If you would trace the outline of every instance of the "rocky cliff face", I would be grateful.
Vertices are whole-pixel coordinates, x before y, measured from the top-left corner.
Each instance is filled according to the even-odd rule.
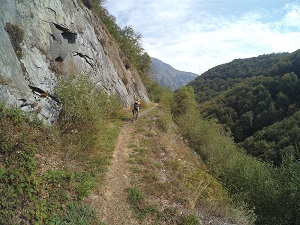
[[[32,0],[26,3],[18,0],[0,0],[0,101],[28,112],[37,112],[40,118],[49,123],[55,122],[58,117],[61,106],[55,97],[55,90],[59,76],[69,76],[80,73],[89,74],[95,86],[101,86],[107,93],[118,95],[125,106],[129,106],[135,98],[140,98],[149,103],[146,90],[136,72],[126,69],[122,60],[122,54],[105,29],[89,9],[83,6],[76,0]],[[18,42],[14,40],[14,36],[22,36],[18,50]]]

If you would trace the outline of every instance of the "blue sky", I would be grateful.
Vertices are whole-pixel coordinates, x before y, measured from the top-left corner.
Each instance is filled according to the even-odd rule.
[[[131,25],[135,31],[141,33],[143,47],[150,56],[157,58],[179,70],[200,74],[215,66],[232,61],[232,59],[253,57],[264,54],[283,52],[292,52],[300,48],[300,1],[278,0],[167,0],[107,0],[105,6],[111,15],[115,16],[118,24],[122,28],[126,25]]]

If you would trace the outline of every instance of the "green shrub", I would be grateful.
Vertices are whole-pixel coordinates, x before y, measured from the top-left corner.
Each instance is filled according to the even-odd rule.
[[[23,112],[20,110],[16,110],[12,108],[7,108],[5,104],[4,103],[0,103],[0,118],[4,120],[4,119],[8,119],[12,121],[14,124],[15,125],[20,125],[24,123],[29,120],[25,117],[25,116]]]
[[[183,115],[187,113],[192,114],[196,112],[197,104],[196,102],[193,88],[190,86],[184,86],[176,91],[174,94],[172,109],[172,112],[175,117],[178,116]]]
[[[75,181],[79,182],[78,183],[76,189],[77,197],[80,201],[81,200],[89,194],[97,184],[96,179],[95,177],[91,176],[91,174],[87,172],[83,172],[81,173],[77,173],[75,177]]]
[[[56,214],[51,222],[51,224],[60,225],[60,224],[69,225],[75,225],[73,224],[80,225],[95,224],[100,225],[104,225],[104,223],[98,222],[97,221],[96,215],[94,211],[90,206],[81,204],[82,203],[76,202],[68,205],[67,206],[61,215]]]
[[[69,203],[75,200],[79,200],[88,195],[96,184],[96,178],[88,171],[84,172],[70,171],[61,167],[68,165],[61,165],[57,164],[60,168],[43,172],[40,170],[49,167],[45,164],[39,164],[41,155],[52,147],[59,147],[53,142],[53,138],[55,128],[49,129],[26,118],[21,111],[6,108],[3,104],[0,104],[0,224],[51,224],[54,215],[59,215],[63,218],[67,216],[69,212],[65,211],[61,214],[59,214],[62,208]],[[83,220],[82,224],[91,224],[83,222],[89,220]],[[83,216],[79,214],[78,219]],[[62,140],[66,141],[61,135]],[[74,210],[71,206],[70,211]]]
[[[300,190],[299,186],[300,180],[300,163],[296,161],[292,154],[284,157],[281,166],[276,168],[273,172],[273,176],[275,181],[274,184],[268,185],[265,189],[265,198],[261,199],[261,204],[259,209],[262,215],[267,215],[264,217],[260,217],[258,223],[259,224],[272,224],[277,225],[300,224]]]
[[[179,225],[199,225],[201,224],[197,216],[193,214],[187,214],[189,215],[182,216],[181,221],[180,220]]]
[[[114,118],[118,116],[121,110],[121,106],[119,101],[112,96],[110,96],[103,91],[99,88],[94,88],[91,83],[89,79],[88,75],[76,75],[68,79],[62,77],[59,83],[59,87],[57,91],[59,98],[62,103],[63,107],[61,118],[61,122],[68,124],[68,123],[72,124],[76,123],[78,127],[87,123],[91,124],[96,121],[103,121],[103,119],[107,119]]]
[[[221,126],[212,121],[204,120],[197,115],[187,114],[177,117],[176,121],[183,136],[188,140],[190,144],[205,162],[212,174],[220,180],[236,201],[248,206],[249,215],[248,216],[250,221],[256,220],[256,224],[295,224],[299,223],[299,199],[295,196],[299,196],[299,174],[300,168],[298,163],[292,160],[283,163],[283,167],[275,168],[270,164],[259,161],[255,158],[246,154],[243,150],[236,145],[231,137],[226,134]],[[253,209],[256,216],[251,213]]]
[[[136,214],[136,217],[140,220],[144,220],[148,214],[155,215],[158,213],[156,206],[147,203],[143,193],[138,189],[136,188],[126,188],[125,190],[127,193],[127,200]]]
[[[167,132],[171,132],[173,128],[172,125],[173,127],[172,115],[170,114],[164,114],[162,113],[158,118],[156,122],[157,122],[157,125],[162,131]]]
[[[171,92],[171,90],[165,88],[159,85],[159,84],[157,81],[153,81],[149,76],[145,75],[144,75],[142,76],[141,77],[143,82],[148,92],[149,97],[152,102],[158,103],[161,101],[161,97],[162,97],[164,93],[168,91]]]
[[[97,184],[98,180],[107,167],[119,130],[121,123],[115,121],[121,114],[121,106],[117,100],[98,89],[92,89],[87,76],[75,76],[69,80],[62,80],[58,92],[61,101],[65,106],[59,120],[58,126],[60,130],[55,125],[48,129],[35,119],[28,119],[21,110],[7,109],[4,104],[0,103],[0,224],[101,224],[105,223],[97,223],[94,217],[85,207],[81,208],[80,203],[71,203],[75,201],[80,201],[90,193]],[[47,161],[43,162],[48,153],[54,156],[58,163],[50,167]],[[59,164],[62,156],[64,157],[64,165]],[[75,155],[85,157],[70,158]],[[72,162],[72,171],[68,168]],[[47,151],[56,149],[53,153]]]
[[[62,132],[67,135],[75,145],[83,151],[94,148],[97,142],[99,135],[110,119],[118,118],[121,114],[121,104],[117,99],[108,95],[98,88],[93,88],[89,80],[88,76],[82,75],[76,75],[69,79],[61,79],[59,83],[59,87],[57,91],[59,98],[62,103],[63,107],[62,111],[60,115],[59,122]]]
[[[142,192],[136,188],[128,188],[125,190],[127,193],[127,199],[130,204],[135,208],[138,208],[138,206],[144,204],[145,202],[145,198]]]
[[[41,187],[41,179],[37,172],[37,160],[36,156],[38,145],[34,140],[45,140],[41,133],[37,132],[38,129],[42,132],[45,130],[36,127],[27,120],[20,110],[6,109],[4,105],[0,103],[0,224],[13,224],[20,223],[20,221],[26,221],[33,224],[36,223],[41,224],[42,222],[47,216],[45,212],[44,201],[40,201]]]

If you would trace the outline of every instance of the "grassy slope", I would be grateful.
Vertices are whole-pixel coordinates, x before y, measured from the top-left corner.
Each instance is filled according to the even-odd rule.
[[[97,216],[98,212],[83,200],[94,190],[98,190],[102,188],[105,175],[113,155],[113,151],[122,123],[129,121],[130,111],[124,119],[107,121],[98,134],[97,142],[90,148],[78,148],[77,144],[78,133],[61,134],[54,128],[43,128],[39,125],[29,122],[18,113],[1,109],[1,150],[0,154],[1,204],[1,221],[7,224],[19,223],[26,221],[30,223],[45,224],[106,224]],[[156,108],[135,122],[131,140],[128,147],[131,151],[128,161],[131,173],[129,177],[131,186],[124,191],[124,195],[127,195],[127,202],[132,208],[134,217],[142,224],[196,224],[199,219],[205,224],[212,220],[211,224],[218,224],[222,222],[247,224],[241,211],[234,209],[231,204],[231,200],[218,181],[208,174],[205,167],[194,153],[186,145],[171,120],[171,116],[160,108]]]
[[[171,116],[164,112],[163,108],[157,108],[141,118],[135,124],[135,131],[132,137],[132,142],[128,145],[132,149],[129,160],[132,176],[130,177],[132,186],[126,190],[128,194],[128,200],[131,204],[137,218],[144,224],[197,224],[194,219],[199,217],[203,224],[218,224],[221,222],[244,224],[250,224],[245,218],[241,211],[234,209],[231,204],[231,200],[218,181],[208,174],[205,166],[193,151],[188,148],[186,144],[177,131],[176,127],[171,120]]]
[[[0,104],[0,220],[0,224],[101,224],[101,222],[96,223],[97,220],[95,211],[88,205],[84,204],[82,200],[97,186],[103,182],[103,178],[113,152],[115,141],[118,135],[121,123],[117,120],[106,121],[101,127],[106,131],[97,133],[97,142],[87,148],[82,148],[83,140],[78,144],[78,136],[83,136],[84,131],[73,130],[71,133],[61,133],[57,127],[44,127],[38,122],[31,122],[23,116],[22,111],[9,110]]]

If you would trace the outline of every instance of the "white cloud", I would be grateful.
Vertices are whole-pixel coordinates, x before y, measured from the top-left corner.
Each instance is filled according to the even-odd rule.
[[[253,57],[274,52],[291,52],[300,48],[300,32],[298,32],[300,27],[300,3],[290,3],[284,5],[280,8],[269,10],[265,8],[254,8],[239,15],[234,9],[227,17],[223,12],[230,10],[225,8],[227,0],[213,0],[209,2],[201,0],[191,0],[187,1],[171,0],[164,0],[158,1],[153,0],[137,1],[125,0],[127,1],[114,7],[113,14],[117,15],[123,15],[119,18],[127,17],[126,24],[132,25],[134,29],[142,34],[144,49],[148,52],[150,56],[157,58],[171,65],[175,68],[180,70],[198,73],[204,72],[210,68],[233,60],[237,58]],[[269,4],[273,4],[271,0]]]
[[[285,10],[287,10],[287,12],[284,17],[283,22],[288,26],[292,26],[300,28],[300,4],[293,3],[291,4],[286,4],[285,6]]]

